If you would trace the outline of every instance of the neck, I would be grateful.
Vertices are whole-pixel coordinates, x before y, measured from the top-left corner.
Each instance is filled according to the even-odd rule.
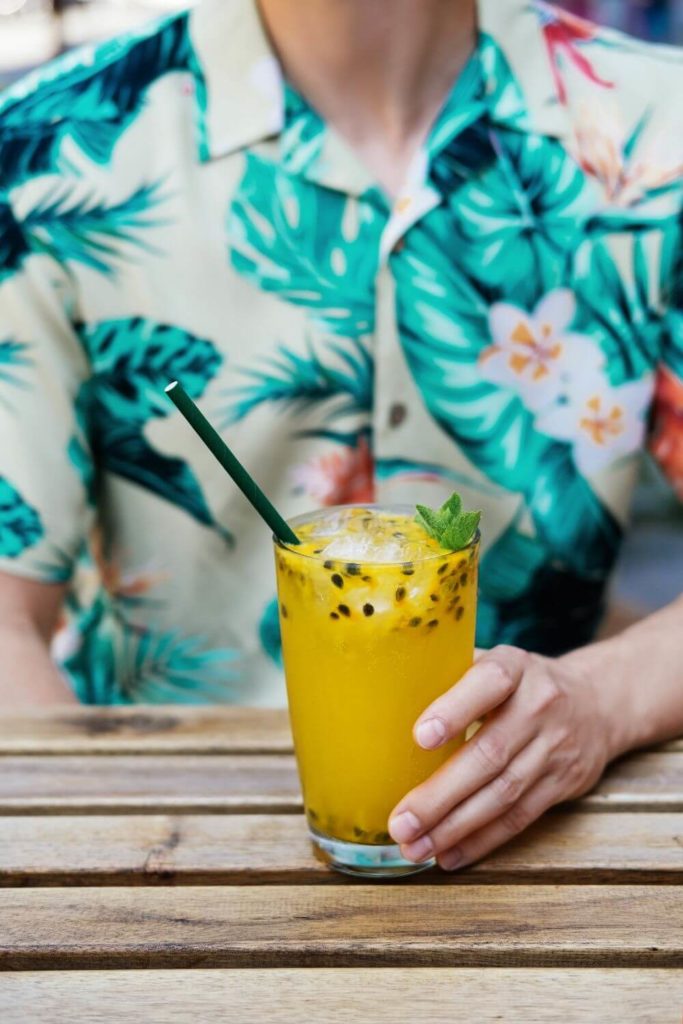
[[[390,162],[403,171],[410,155],[421,143],[459,73],[474,48],[476,36],[476,0],[285,0],[257,0],[262,20],[288,80],[318,112],[366,156],[380,145]]]

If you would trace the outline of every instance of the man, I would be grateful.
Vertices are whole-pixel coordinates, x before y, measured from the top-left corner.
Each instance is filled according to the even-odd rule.
[[[0,475],[0,691],[5,702],[227,700],[260,705],[284,700],[269,537],[162,394],[166,382],[177,377],[221,429],[285,514],[348,501],[439,501],[455,487],[485,515],[478,644],[492,651],[421,720],[417,741],[432,747],[480,715],[499,709],[466,753],[402,802],[391,831],[415,860],[436,851],[447,867],[478,857],[554,803],[592,786],[610,756],[683,729],[678,660],[683,652],[681,602],[610,642],[591,646],[647,432],[676,485],[682,489],[683,335],[680,316],[681,123],[670,97],[681,87],[681,59],[675,52],[645,47],[528,0],[214,0],[133,36],[67,59],[13,89],[0,104]],[[65,674],[52,667],[47,644],[58,624],[56,647]]]

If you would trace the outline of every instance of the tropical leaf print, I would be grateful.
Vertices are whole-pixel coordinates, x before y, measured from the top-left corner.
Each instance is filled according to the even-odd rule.
[[[144,427],[150,419],[168,416],[173,408],[164,393],[164,387],[171,379],[180,379],[191,398],[199,399],[221,364],[221,357],[212,342],[197,337],[182,329],[139,318],[134,318],[91,324],[77,324],[76,328],[92,367],[92,375],[81,388],[76,398],[76,409],[81,435],[72,440],[70,450],[71,459],[84,472],[84,484],[93,498],[94,481],[90,466],[120,476],[179,506],[203,524],[215,528],[229,540],[229,533],[215,522],[193,471],[180,459],[156,452],[144,436]]]
[[[280,346],[278,354],[266,360],[263,366],[238,370],[254,382],[229,390],[235,396],[225,413],[226,425],[238,421],[264,403],[279,404],[289,412],[299,413],[312,406],[326,405],[328,420],[355,414],[369,413],[372,407],[374,370],[373,359],[367,344],[358,338],[345,342],[327,341],[316,350],[310,340],[304,355]]]
[[[282,666],[282,646],[279,616],[279,604],[277,598],[273,598],[267,605],[260,620],[258,628],[261,646],[266,655],[278,666]]]
[[[203,636],[185,636],[178,630],[163,631],[137,627],[126,620],[117,606],[105,595],[101,595],[76,625],[73,649],[63,661],[63,667],[71,678],[78,696],[87,704],[172,703],[206,703],[225,702],[231,699],[232,685],[239,677],[234,665],[239,653],[229,648],[212,648]]]
[[[536,427],[533,414],[514,389],[487,382],[478,363],[491,341],[489,322],[492,295],[487,274],[482,273],[482,287],[459,271],[443,213],[436,211],[430,215],[431,229],[392,259],[397,282],[397,304],[401,342],[415,380],[428,410],[446,433],[453,438],[471,462],[495,484],[523,495],[548,559],[574,562],[580,572],[604,571],[614,561],[621,529],[574,464],[572,446],[544,435]]]
[[[190,71],[201,78],[189,36],[185,13],[147,27],[143,32],[119,38],[95,48],[87,61],[82,52],[66,56],[7,92],[0,100],[0,189],[14,188],[34,176],[73,170],[73,166],[61,152],[64,139],[71,138],[90,159],[102,165],[109,162],[118,139],[134,120],[142,108],[147,90],[160,77],[173,71]]]
[[[302,178],[286,174],[278,166],[247,152],[245,171],[230,208],[227,227],[230,260],[235,269],[264,291],[275,293],[287,301],[307,309],[313,323],[327,332],[348,337],[357,337],[371,331],[374,325],[373,284],[378,265],[379,237],[386,218],[374,215],[370,206],[331,190],[323,190]]]
[[[627,284],[623,271],[615,263],[610,251],[604,243],[587,241],[580,248],[575,259],[572,281],[578,302],[577,327],[592,336],[605,355],[606,369],[612,384],[616,385],[639,379],[654,368],[661,352],[667,328],[665,318],[653,307],[650,297],[655,281],[655,270],[649,266],[642,238],[634,236],[632,253],[632,283]]]
[[[441,184],[445,188],[451,235],[448,253],[468,276],[485,280],[489,288],[517,289],[517,296],[529,304],[528,284],[548,290],[559,285],[575,249],[584,236],[584,224],[595,208],[595,198],[583,172],[557,140],[498,128],[492,130],[485,121],[478,123],[455,140],[436,161]],[[431,215],[444,215],[444,209]]]
[[[44,535],[44,531],[39,512],[30,505],[7,479],[0,477],[0,557],[14,559],[18,557],[26,550],[38,543]]]
[[[50,194],[30,210],[21,223],[25,238],[33,252],[47,252],[60,263],[79,262],[101,273],[109,274],[114,272],[118,262],[131,262],[132,254],[130,250],[136,248],[151,252],[155,251],[144,236],[144,231],[164,223],[162,219],[152,216],[152,211],[163,202],[159,183],[140,186],[124,200],[109,204],[91,194],[79,199],[72,199],[68,186]]]
[[[32,365],[32,361],[27,354],[30,347],[27,343],[5,339],[0,342],[0,385],[6,385],[21,389],[26,389],[28,385],[22,374],[24,370]],[[4,400],[2,388],[0,390],[0,402]]]
[[[7,199],[3,196],[0,190],[0,283],[18,270],[29,253],[29,246],[16,219]]]
[[[504,493],[503,489],[493,484],[443,465],[416,460],[379,458],[376,462],[375,469],[377,480],[381,482],[405,479],[414,481],[437,482],[445,480],[452,482],[455,488],[464,487],[492,497],[499,497]]]

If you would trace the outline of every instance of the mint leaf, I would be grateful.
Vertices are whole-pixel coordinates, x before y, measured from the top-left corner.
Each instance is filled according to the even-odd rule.
[[[434,510],[422,505],[416,505],[416,521],[425,531],[429,536],[438,541],[441,547],[448,550],[458,550],[467,546],[473,538],[477,530],[481,516],[481,511],[463,511],[461,498],[455,491],[439,510]]]
[[[439,540],[443,524],[439,513],[425,506],[417,504],[416,507],[417,511],[416,520],[433,539]]]
[[[441,507],[440,513],[454,519],[458,518],[462,510],[462,500],[460,496],[457,492],[454,492]]]

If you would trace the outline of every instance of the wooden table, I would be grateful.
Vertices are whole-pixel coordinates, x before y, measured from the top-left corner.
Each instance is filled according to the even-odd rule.
[[[526,835],[467,872],[451,875],[434,872],[400,883],[366,885],[329,872],[313,858],[307,839],[286,716],[272,711],[161,708],[147,709],[73,710],[0,721],[0,1021],[4,1024],[230,1022],[292,1022],[373,1024],[414,1020],[484,1024],[491,1021],[606,1024],[682,1022],[683,997],[683,741],[634,756],[614,766],[595,791],[576,804],[550,814]]]

